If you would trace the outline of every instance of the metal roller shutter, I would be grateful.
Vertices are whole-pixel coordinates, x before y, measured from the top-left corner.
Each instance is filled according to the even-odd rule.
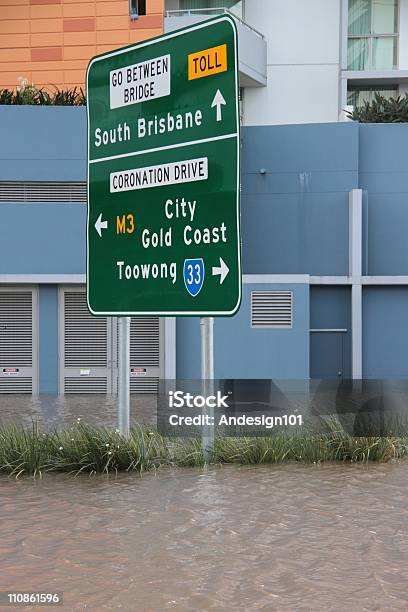
[[[109,394],[117,392],[117,320],[113,318],[95,317],[90,314],[87,307],[85,289],[63,288],[60,292],[60,336],[62,340],[61,347],[60,386],[63,393],[105,393]],[[164,320],[152,316],[152,318],[131,318],[130,357],[130,393],[157,393],[159,380],[162,375],[164,359]]]
[[[34,289],[6,288],[0,288],[0,393],[34,393],[38,392],[37,373],[38,369],[37,364],[37,293]]]
[[[150,318],[131,318],[130,347],[130,363],[131,367],[130,386],[131,393],[157,393],[159,380],[162,375],[163,349],[162,334],[163,321],[157,317]]]
[[[61,321],[60,334],[62,338],[62,360],[61,385],[64,393],[111,393],[111,353],[109,349],[111,344],[111,321],[106,318],[92,316],[88,310],[84,290],[64,289],[61,292],[60,303]]]

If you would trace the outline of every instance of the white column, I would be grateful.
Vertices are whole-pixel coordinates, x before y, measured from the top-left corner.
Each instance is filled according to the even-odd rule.
[[[400,0],[399,30],[399,64],[398,68],[401,70],[405,70],[408,69],[408,0]]]
[[[362,215],[362,189],[353,189],[349,195],[349,273],[352,285],[352,303],[351,307],[352,315],[352,379],[362,379],[362,257],[363,243],[362,228],[363,224]]]
[[[166,317],[164,320],[164,378],[167,380],[172,380],[176,379],[176,317]]]
[[[353,283],[352,286],[352,379],[362,379],[362,285]]]

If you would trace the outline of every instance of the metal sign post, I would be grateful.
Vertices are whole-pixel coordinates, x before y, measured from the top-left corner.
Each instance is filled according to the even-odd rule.
[[[202,392],[205,397],[213,394],[214,386],[214,353],[213,336],[214,318],[201,318],[200,322],[201,340],[201,364]],[[202,445],[204,458],[207,463],[211,460],[214,448],[214,425],[205,424],[202,428]],[[214,413],[214,409],[207,408],[204,415],[213,422]]]
[[[130,317],[119,317],[118,320],[118,414],[119,432],[125,436],[129,436],[130,414],[130,321]]]

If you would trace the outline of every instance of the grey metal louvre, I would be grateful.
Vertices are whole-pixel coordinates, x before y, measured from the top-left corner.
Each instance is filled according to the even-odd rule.
[[[0,291],[0,393],[32,393],[37,387],[37,363],[34,363],[34,355],[37,355],[36,345],[35,322],[36,312],[33,289],[4,287]]]
[[[86,378],[71,376],[67,376],[69,377],[65,377],[64,384],[64,393],[68,394],[72,394],[76,393],[81,394],[96,393],[107,394],[107,377],[98,377]]]
[[[86,202],[87,198],[87,189],[86,182],[22,182],[0,181],[0,202]]]
[[[159,318],[134,318],[131,320],[130,337],[130,359],[131,367],[135,367],[139,366],[143,367],[147,366],[156,367],[160,367],[160,325]]]
[[[16,378],[12,377],[8,378],[0,376],[0,393],[12,393],[31,394],[33,390],[32,385],[32,377],[22,377]]]
[[[112,336],[111,332],[112,324],[111,319],[92,316],[88,310],[85,290],[81,288],[60,288],[60,337],[62,341],[60,367],[60,391],[67,394],[78,393],[100,393],[104,394],[112,392],[112,369],[111,348]]]
[[[107,367],[107,344],[108,338],[107,319],[92,316],[87,308],[86,297],[85,293],[81,291],[64,293],[64,336],[65,340],[64,344],[65,348],[64,353],[64,366],[70,368]]]
[[[9,291],[9,292],[0,292],[0,368],[15,367],[32,367],[32,292]]]
[[[130,364],[131,368],[130,387],[131,393],[148,394],[156,394],[158,391],[161,361],[161,326],[159,317],[151,317],[149,318],[132,318],[130,330]]]
[[[293,295],[292,291],[253,291],[251,294],[251,326],[254,328],[291,328],[293,324]]]
[[[147,377],[145,378],[131,378],[130,385],[130,389],[131,393],[144,394],[157,394],[159,387],[159,377]]]
[[[61,340],[60,377],[59,387],[61,393],[71,394],[76,393],[102,393],[113,394],[117,392],[118,361],[117,318],[95,317],[88,312],[85,289],[81,287],[61,287],[59,292],[60,314],[60,336]],[[157,393],[159,380],[162,375],[164,359],[164,320],[157,317],[131,319],[130,344],[130,392],[135,393]]]

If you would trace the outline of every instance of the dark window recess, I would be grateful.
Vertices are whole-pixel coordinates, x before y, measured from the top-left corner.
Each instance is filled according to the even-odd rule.
[[[130,17],[132,18],[136,18],[142,15],[146,15],[146,0],[129,0],[129,7]]]

